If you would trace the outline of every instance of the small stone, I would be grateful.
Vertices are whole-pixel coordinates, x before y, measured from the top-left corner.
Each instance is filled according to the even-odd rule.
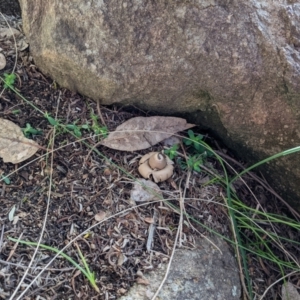
[[[139,202],[147,202],[157,200],[159,200],[163,198],[162,193],[160,189],[157,184],[151,181],[143,179],[139,179],[140,182],[135,182],[133,187],[130,193],[130,197],[132,201]],[[158,197],[161,196],[161,198]]]
[[[97,222],[99,222],[103,220],[104,218],[105,220],[106,214],[104,211],[101,211],[94,216],[96,217],[94,217]]]
[[[0,70],[4,69],[6,65],[6,60],[5,56],[1,53],[0,54]]]
[[[110,176],[111,174],[111,170],[109,168],[105,168],[107,169],[104,169],[103,174],[105,176]]]

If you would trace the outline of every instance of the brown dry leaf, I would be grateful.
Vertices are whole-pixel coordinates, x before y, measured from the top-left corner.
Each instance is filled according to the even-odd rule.
[[[178,132],[188,129],[195,126],[195,125],[187,123],[185,119],[174,117],[154,116],[152,117],[139,117],[133,118],[125,122],[116,128],[114,132],[110,133],[108,137],[103,140],[101,144],[110,148],[123,151],[134,151],[139,150],[146,149],[154,145]]]
[[[12,122],[8,120],[0,118],[0,155],[5,163],[10,162],[15,164],[23,161],[29,158],[35,154],[39,148],[38,144],[34,141],[26,138],[23,134],[21,128]]]

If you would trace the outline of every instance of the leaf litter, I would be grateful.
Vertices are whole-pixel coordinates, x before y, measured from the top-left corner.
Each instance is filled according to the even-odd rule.
[[[10,162],[14,164],[19,163],[33,156],[38,150],[38,144],[34,141],[24,137],[23,133],[20,127],[8,120],[0,118],[0,155],[5,163]]]
[[[134,151],[147,149],[153,146],[177,133],[191,128],[195,126],[194,124],[190,124],[184,119],[175,117],[155,116],[150,117],[135,117],[121,124],[101,142],[101,144],[110,148],[122,151]]]

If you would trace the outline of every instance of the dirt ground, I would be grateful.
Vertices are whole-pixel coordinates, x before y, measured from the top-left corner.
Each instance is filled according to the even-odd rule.
[[[81,141],[64,130],[54,129],[45,117],[10,89],[4,89],[0,99],[0,117],[11,121],[23,128],[28,124],[33,128],[39,130],[40,134],[29,135],[42,147],[33,158],[18,164],[4,163],[0,157],[0,176],[9,175],[10,182],[0,181],[0,299],[10,299],[24,274],[28,272],[13,299],[17,299],[28,285],[34,281],[22,299],[113,299],[125,293],[138,280],[137,272],[145,273],[168,261],[173,248],[179,217],[178,212],[163,201],[152,202],[136,207],[129,197],[135,178],[141,178],[137,170],[140,157],[150,151],[162,151],[163,145],[159,144],[151,149],[131,152],[116,151],[97,144],[101,138],[88,129],[82,128],[82,139],[92,147],[96,146],[103,156],[99,156]],[[25,50],[19,51],[15,71],[17,75],[15,87],[19,93],[43,112],[55,117],[61,124],[94,126],[92,116],[97,116],[99,125],[104,122],[110,132],[120,124],[133,117],[154,115],[134,108],[101,107],[91,100],[60,87],[37,69],[29,52]],[[159,184],[165,199],[170,199],[170,203],[178,207],[179,191],[187,188],[185,206],[187,213],[226,237],[232,238],[228,213],[219,203],[224,204],[225,189],[218,183],[207,184],[208,173],[191,172],[191,178],[187,181],[188,171],[175,164],[173,179]],[[59,257],[47,266],[56,253],[40,248],[32,264],[28,269],[35,247],[13,242],[8,237],[37,242],[45,225],[42,243],[60,250],[76,237],[81,234],[64,252],[76,261],[80,262],[79,248],[97,279],[98,293],[91,286],[86,278],[66,259]],[[248,253],[249,272],[255,293],[261,296],[267,287],[281,277],[277,265]],[[268,213],[291,215],[284,203],[277,198],[271,188],[247,175],[245,180]],[[0,45],[7,60],[7,64],[0,74],[12,73],[16,56],[13,50],[13,43],[2,38]],[[192,248],[195,235],[210,233],[198,224],[192,223],[193,227],[186,222],[183,228],[185,238],[184,245]],[[211,137],[207,136],[206,141],[221,154],[238,170],[242,169],[241,165],[231,153]],[[240,199],[253,208],[258,207],[255,198],[240,180],[235,187]],[[156,215],[157,229],[149,252],[146,247],[149,228]],[[280,299],[281,282],[271,288],[265,299]],[[277,230],[299,241],[299,232],[294,232],[283,224]],[[300,247],[287,242],[286,248],[295,258],[299,258]],[[221,172],[221,167],[215,159],[209,158],[205,165]],[[242,229],[244,240],[253,238],[253,234]],[[300,277],[290,277],[294,283],[299,285]],[[97,225],[98,221],[105,216],[107,220]],[[273,248],[281,257],[280,249]],[[35,280],[36,276],[43,269],[43,273]],[[116,165],[126,170],[124,174]]]

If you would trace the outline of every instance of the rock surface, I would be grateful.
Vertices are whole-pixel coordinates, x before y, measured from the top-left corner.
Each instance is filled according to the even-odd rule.
[[[130,104],[167,114],[190,113],[190,120],[211,129],[220,136],[227,145],[234,148],[244,159],[255,161],[300,144],[300,4],[293,0],[242,1],[238,0],[154,1],[107,1],[103,0],[89,1],[64,1],[20,0],[25,33],[30,43],[30,48],[36,63],[43,72],[49,75],[61,85],[107,104],[117,103]],[[272,185],[285,193],[285,197],[290,196],[291,203],[300,209],[300,191],[299,187],[300,169],[294,167],[300,163],[300,154],[294,154],[266,167],[265,172],[272,180]]]
[[[236,262],[226,243],[218,238],[209,238],[222,250],[222,255],[218,249],[205,239],[197,240],[197,248],[194,250],[181,249],[176,251],[167,280],[159,294],[156,300],[181,300],[185,299],[194,300],[204,299],[209,300],[229,300],[240,299],[241,293],[241,289],[238,270]],[[149,281],[149,285],[142,285],[135,284],[127,295],[121,297],[119,300],[150,300],[157,290],[166,272],[166,264],[160,270],[156,270],[144,276]]]

